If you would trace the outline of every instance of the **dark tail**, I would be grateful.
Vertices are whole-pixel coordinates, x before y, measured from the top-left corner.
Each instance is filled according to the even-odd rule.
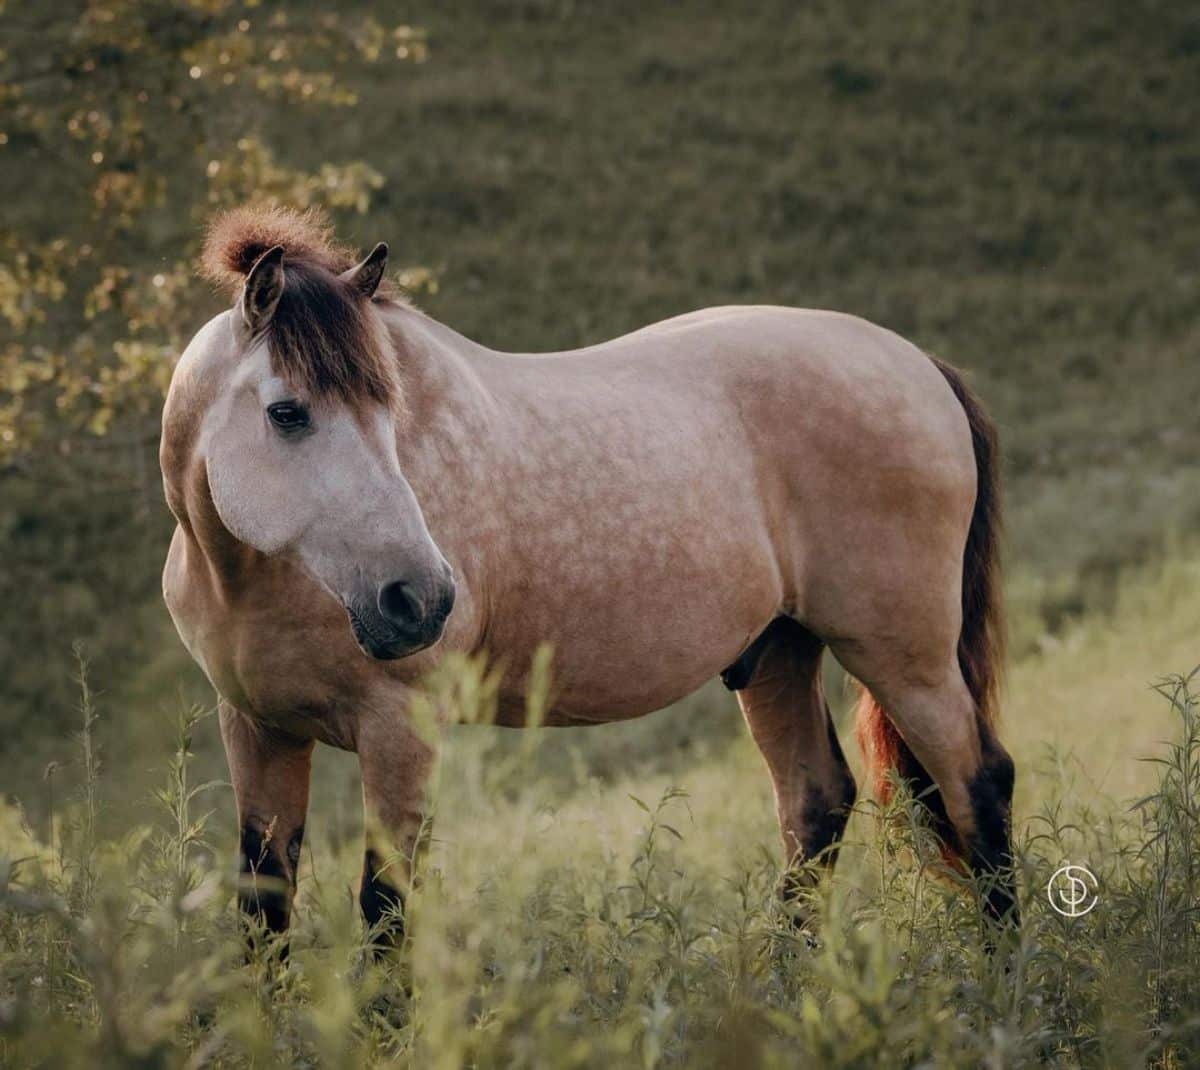
[[[1005,635],[999,568],[1001,513],[998,447],[995,427],[956,369],[932,357],[968,416],[977,469],[977,494],[965,547],[962,586],[962,628],[957,648],[962,675],[974,700],[982,728],[987,729],[995,722]],[[932,787],[932,780],[898,734],[889,717],[865,688],[856,713],[857,735],[869,763],[876,796],[886,802],[891,794],[890,770],[894,768],[902,779],[911,781],[915,796]],[[957,840],[949,826],[940,797],[934,792],[924,798],[944,843],[953,848]]]

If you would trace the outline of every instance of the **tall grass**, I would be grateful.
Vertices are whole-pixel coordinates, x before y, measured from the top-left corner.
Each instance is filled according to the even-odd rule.
[[[435,837],[411,911],[414,936],[402,965],[371,961],[348,887],[356,842],[321,843],[306,859],[290,962],[244,948],[233,912],[234,880],[225,850],[210,846],[210,799],[223,785],[191,782],[191,741],[204,711],[188,710],[178,719],[176,746],[144,822],[116,839],[97,835],[96,705],[80,660],[81,728],[76,740],[83,784],[54,817],[54,845],[25,824],[14,801],[0,812],[0,1064],[8,1066],[504,1066],[1189,1066],[1200,1060],[1200,933],[1200,710],[1192,676],[1165,679],[1157,690],[1176,715],[1176,734],[1154,758],[1158,786],[1127,809],[1104,815],[1051,798],[1016,831],[1026,924],[989,956],[980,915],[961,879],[945,872],[918,807],[902,792],[885,811],[863,803],[836,875],[817,895],[818,935],[797,931],[777,902],[777,860],[755,848],[731,849],[720,830],[720,800],[668,788],[658,797],[567,798],[540,778],[535,754],[495,763],[479,748],[442,777],[441,792],[479,811],[475,833],[450,844]],[[1066,860],[1088,865],[1099,879],[1100,904],[1081,919],[1052,911],[1043,890],[1049,875]],[[486,680],[442,689],[478,703]]]

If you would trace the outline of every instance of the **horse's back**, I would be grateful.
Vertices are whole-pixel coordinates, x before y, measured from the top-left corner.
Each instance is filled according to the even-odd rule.
[[[859,483],[876,468],[895,472],[907,463],[933,482],[974,477],[965,415],[944,377],[926,354],[899,334],[859,317],[833,311],[772,306],[719,306],[679,315],[600,345],[568,355],[613,377],[619,367],[629,373],[628,383],[690,409],[696,419],[738,424],[759,457],[771,457],[781,474],[844,475],[843,468],[853,467]]]
[[[868,415],[883,426],[917,435],[930,432],[955,434],[960,429],[962,412],[946,382],[927,355],[901,335],[861,317],[828,310],[766,305],[732,305],[705,308],[666,319],[607,342],[562,354],[573,364],[606,366],[610,374],[616,364],[634,364],[643,371],[643,383],[650,389],[663,378],[684,378],[698,389],[714,383],[734,392],[738,403],[758,395],[777,408],[800,404],[809,417],[826,413]]]

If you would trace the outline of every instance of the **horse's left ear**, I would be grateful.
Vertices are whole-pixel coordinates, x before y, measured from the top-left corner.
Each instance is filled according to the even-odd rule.
[[[385,272],[389,248],[386,243],[379,242],[362,262],[342,273],[340,278],[366,298],[371,298],[378,288]]]

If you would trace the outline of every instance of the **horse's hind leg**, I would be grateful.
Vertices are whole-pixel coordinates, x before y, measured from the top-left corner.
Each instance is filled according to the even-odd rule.
[[[954,643],[949,640],[924,648],[893,638],[877,637],[872,643],[836,643],[833,650],[843,665],[867,687],[874,704],[867,702],[866,716],[885,718],[899,732],[900,774],[916,779],[918,788],[932,780],[938,795],[929,802],[936,826],[950,849],[991,882],[983,905],[991,918],[1018,921],[1011,870],[1010,813],[1015,767],[990,726],[982,718],[963,677]],[[878,766],[880,755],[867,755]],[[876,769],[877,776],[887,775],[885,770]],[[877,726],[886,734],[887,724]]]
[[[833,848],[841,838],[857,789],[833,728],[822,689],[820,671],[823,643],[799,624],[787,618],[777,618],[755,643],[753,663],[740,665],[741,673],[726,681],[736,688],[740,705],[753,738],[766,761],[773,783],[779,821],[789,869],[784,885],[784,897],[797,900],[818,874],[813,867],[799,864],[816,859],[821,870],[833,865]]]

